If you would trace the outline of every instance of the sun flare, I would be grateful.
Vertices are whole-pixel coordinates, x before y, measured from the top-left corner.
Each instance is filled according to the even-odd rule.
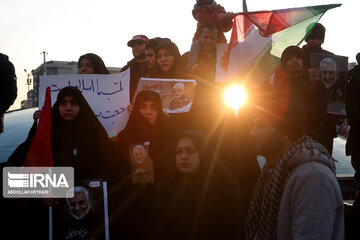
[[[224,95],[224,99],[227,106],[232,108],[236,111],[239,110],[240,107],[246,103],[247,99],[247,95],[245,90],[243,86],[237,85],[232,85],[225,90]]]

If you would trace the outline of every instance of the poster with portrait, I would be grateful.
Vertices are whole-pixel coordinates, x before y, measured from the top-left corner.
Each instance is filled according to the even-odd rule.
[[[154,183],[154,174],[153,161],[150,156],[149,152],[150,142],[140,142],[138,143],[130,145],[129,152],[131,168],[132,182],[133,184],[140,183]]]
[[[138,85],[137,90],[135,95],[137,95],[140,91],[145,90],[152,90],[156,92],[160,95],[162,103],[163,111],[169,113],[181,113],[190,111],[195,96],[196,90],[196,80],[178,79],[165,79],[145,78],[141,78]]]
[[[100,180],[95,179],[91,180],[75,181],[74,188],[69,190],[74,192],[74,197],[70,198],[59,199],[59,204],[54,206],[53,225],[53,230],[55,238],[64,239],[109,239],[108,207],[107,190],[107,183]]]
[[[311,65],[319,70],[321,79],[326,87],[327,91],[327,97],[328,105],[327,109],[328,113],[340,116],[346,116],[345,103],[345,88],[346,78],[348,66],[348,57],[327,54],[313,53],[311,55]]]

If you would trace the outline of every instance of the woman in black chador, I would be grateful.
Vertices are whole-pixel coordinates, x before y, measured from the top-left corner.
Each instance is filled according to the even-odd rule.
[[[193,79],[194,76],[188,71],[182,59],[178,48],[176,44],[170,41],[163,41],[157,45],[156,50],[156,70],[151,77],[159,78],[176,79]]]
[[[157,186],[161,181],[163,175],[168,169],[171,162],[168,157],[168,152],[174,144],[178,129],[163,112],[160,97],[155,91],[145,90],[139,93],[136,97],[133,109],[125,129],[120,132],[117,137],[117,145],[122,157],[121,158],[129,168],[125,179],[118,179],[118,185],[124,187],[114,194],[114,198],[110,199],[110,207],[113,213],[110,217],[113,221],[111,229],[112,238],[131,239],[145,239],[148,229],[148,217],[152,207],[154,193]],[[147,142],[148,146],[147,162],[151,159],[153,166],[153,182],[142,181],[133,183],[130,154],[133,154],[132,146],[140,145]]]
[[[86,100],[78,89],[74,87],[65,87],[58,93],[56,101],[52,108],[51,142],[54,166],[70,166],[74,167],[74,174],[76,179],[102,178],[109,175],[109,168],[108,164],[114,157],[115,152],[111,145],[107,134],[104,128],[93,112]],[[16,166],[22,166],[33,138],[36,132],[37,125],[35,121],[25,142],[20,145],[9,158],[8,162]]]
[[[242,234],[242,226],[245,213],[243,209],[242,201],[236,179],[231,174],[217,159],[212,147],[208,143],[207,139],[198,131],[184,131],[177,140],[176,151],[171,157],[172,161],[176,162],[176,167],[169,170],[160,185],[154,200],[153,212],[151,221],[153,222],[151,238],[156,239],[230,239],[235,238],[240,239]]]
[[[199,77],[189,72],[182,60],[181,55],[178,48],[176,44],[170,41],[164,41],[159,44],[156,48],[156,70],[151,77],[155,78],[176,79],[189,79],[196,80],[199,85],[199,81],[203,81]],[[182,130],[186,130],[193,129],[194,124],[194,120],[193,111],[197,104],[197,99],[201,98],[196,96],[191,108],[190,112],[182,113],[170,113],[169,116]],[[198,90],[196,94],[198,96]]]
[[[110,143],[107,133],[93,112],[80,91],[74,87],[65,87],[58,93],[56,101],[52,108],[51,139],[51,143],[54,166],[70,166],[74,168],[74,176],[75,180],[90,179],[101,179],[109,181],[109,188],[111,188],[113,174],[112,170],[124,168],[114,162],[114,160],[120,157]],[[48,210],[47,206],[54,206],[54,234],[61,238],[57,227],[62,226],[61,222],[63,218],[57,216],[57,209],[61,200],[53,198],[40,200],[35,199],[27,201],[29,206],[24,208],[22,215],[31,216],[32,221],[24,223],[24,227],[28,235],[38,239],[46,239],[48,236]],[[8,163],[15,166],[21,166],[23,165],[32,141],[36,132],[37,126],[35,121],[25,142],[20,145],[9,158]],[[96,240],[98,236],[91,236]]]
[[[150,142],[149,152],[150,150],[150,158],[153,160],[155,176],[155,183],[162,176],[168,161],[166,153],[167,155],[169,149],[174,143],[178,130],[176,126],[162,110],[161,100],[160,96],[156,92],[149,90],[143,90],[136,97],[132,113],[131,114],[126,126],[118,135],[116,141],[122,155],[122,158],[130,165],[129,154],[129,149],[130,145],[142,142]]]

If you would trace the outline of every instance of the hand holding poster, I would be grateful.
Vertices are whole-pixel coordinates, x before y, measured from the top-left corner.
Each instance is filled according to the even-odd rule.
[[[153,161],[150,157],[149,150],[149,142],[143,142],[135,144],[134,144],[130,147],[129,152],[131,164],[132,182],[133,184],[138,183],[154,183],[154,176]]]
[[[332,55],[328,54],[312,53],[311,56],[311,62],[312,66],[318,69],[320,74],[320,77],[326,87],[327,91],[327,95],[328,105],[327,109],[328,113],[337,115],[346,116],[345,103],[345,86],[347,70],[348,62],[348,58],[343,56]]]
[[[195,96],[196,86],[196,80],[171,79],[167,79],[145,78],[141,78],[138,85],[137,90],[135,95],[144,90],[152,90],[156,92],[160,95],[162,103],[163,111],[169,113],[179,113],[186,112],[190,111],[191,106]]]
[[[39,97],[39,106],[43,105],[46,87],[50,85],[51,91],[51,99],[53,99],[52,104],[54,104],[58,93],[61,89],[67,86],[74,86],[80,90],[95,114],[107,132],[110,137],[116,136],[125,126],[129,116],[126,109],[129,104],[129,92],[130,70],[125,71],[117,74],[84,74],[80,75],[76,74],[40,76]]]

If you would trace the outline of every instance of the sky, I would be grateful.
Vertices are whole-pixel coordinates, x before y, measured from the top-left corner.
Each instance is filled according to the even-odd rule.
[[[185,0],[181,1],[169,0],[139,0],[135,1],[115,0],[64,0],[60,1],[48,0],[0,0],[0,52],[9,56],[10,61],[14,64],[17,76],[18,96],[10,110],[19,109],[21,101],[26,99],[26,94],[28,87],[26,83],[27,76],[24,69],[30,72],[43,63],[42,51],[47,51],[46,61],[77,61],[80,56],[86,53],[94,53],[100,56],[108,67],[123,67],[132,57],[131,48],[127,47],[127,43],[133,35],[144,34],[150,38],[157,37],[167,37],[177,44],[181,54],[189,50],[196,27],[196,22],[191,13],[196,0]],[[355,62],[355,56],[360,50],[360,33],[355,26],[358,21],[357,13],[360,8],[360,1],[354,0],[333,1],[313,0],[292,1],[286,0],[247,0],[248,11],[270,10],[338,3],[342,3],[341,7],[330,10],[318,21],[326,27],[326,36],[323,48],[336,54],[349,57],[349,62]],[[242,0],[217,0],[227,11],[236,12],[242,12]],[[229,41],[231,31],[225,34]]]

